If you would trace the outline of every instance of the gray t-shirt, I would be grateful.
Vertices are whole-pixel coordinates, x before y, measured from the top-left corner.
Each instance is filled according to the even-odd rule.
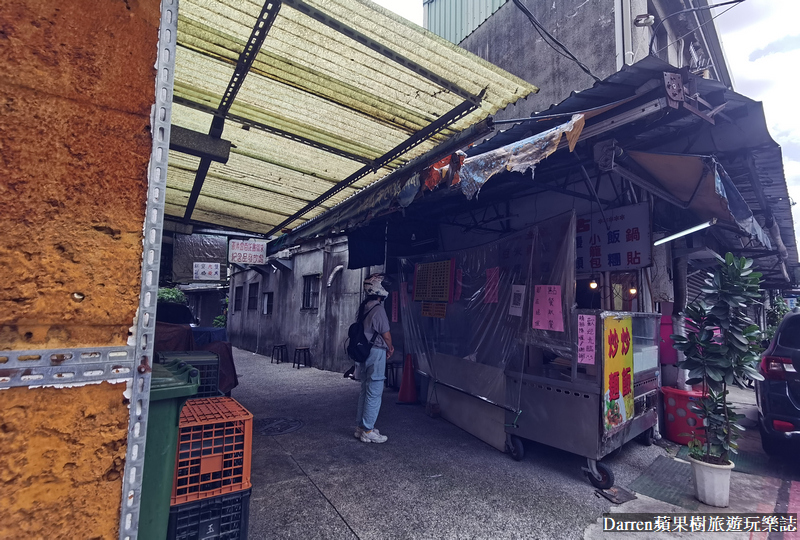
[[[367,302],[363,312],[368,313],[363,322],[365,335],[368,340],[372,340],[373,331],[377,332],[377,336],[372,346],[389,350],[381,335],[382,334],[390,331],[389,321],[385,310],[378,300]],[[371,308],[377,305],[374,309]]]

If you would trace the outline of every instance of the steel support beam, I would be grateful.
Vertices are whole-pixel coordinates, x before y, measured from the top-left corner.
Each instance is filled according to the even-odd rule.
[[[366,164],[372,161],[360,155],[350,153],[334,147],[282,130],[273,127],[245,117],[229,112],[223,114],[213,107],[192,101],[185,98],[175,97],[174,102],[190,108],[245,125],[275,135],[295,141],[321,150],[327,153],[335,154],[350,160]]]
[[[235,69],[221,100],[211,124],[208,135],[213,138],[220,139],[224,128],[225,117],[231,106],[279,11],[281,6],[281,0],[265,0],[264,4],[243,50],[240,55]],[[190,220],[201,191],[212,160],[206,156],[201,159],[184,215],[185,223]]]
[[[309,203],[296,213],[279,224],[267,233],[267,237],[277,232],[323,202],[370,173],[376,171],[429,138],[454,122],[476,109],[477,105],[469,101],[465,101],[421,130],[416,133],[369,165],[363,167],[325,192]],[[482,92],[480,97],[484,96]]]
[[[227,163],[230,154],[231,142],[192,130],[175,125],[171,127],[170,150],[172,150],[222,163]]]

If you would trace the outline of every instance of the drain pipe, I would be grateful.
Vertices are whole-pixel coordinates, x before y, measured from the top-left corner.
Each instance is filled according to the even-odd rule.
[[[343,265],[339,265],[334,268],[329,276],[327,283],[328,288],[332,286],[333,279],[334,279],[337,274],[343,270]]]

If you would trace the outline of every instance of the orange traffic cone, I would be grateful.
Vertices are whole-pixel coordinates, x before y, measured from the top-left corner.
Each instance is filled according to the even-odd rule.
[[[398,403],[405,404],[417,404],[417,394],[415,384],[413,364],[411,354],[407,354],[405,360],[401,384],[398,397]]]

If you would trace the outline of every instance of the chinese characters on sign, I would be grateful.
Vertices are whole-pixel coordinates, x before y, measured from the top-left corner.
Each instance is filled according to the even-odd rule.
[[[633,417],[634,411],[632,382],[633,354],[631,339],[632,318],[628,316],[619,318],[609,317],[604,319],[603,343],[604,349],[604,407],[603,414],[605,431],[610,432],[615,430]]]
[[[578,364],[595,364],[596,325],[596,317],[593,315],[578,314]]]
[[[392,302],[391,300],[392,305],[391,309],[392,315],[392,322],[398,322],[398,309],[399,305],[398,298],[398,291],[392,291]]]
[[[576,272],[581,273],[588,273],[604,271],[622,271],[651,265],[651,240],[649,203],[641,203],[634,205],[622,207],[606,212],[605,218],[597,214],[578,216],[576,227]]]
[[[214,280],[218,281],[221,280],[220,273],[220,263],[193,262],[193,280]]]
[[[642,531],[648,531],[656,533],[676,533],[725,532],[770,533],[797,532],[797,515],[790,513],[759,514],[755,513],[729,514],[668,514],[664,515],[650,514],[617,513],[613,514],[605,513],[603,517],[603,531],[627,532]],[[757,536],[765,539],[767,535]]]
[[[229,253],[228,258],[230,263],[254,265],[266,264],[266,242],[254,241],[230,240],[229,245]]]
[[[561,285],[535,285],[532,328],[540,330],[546,330],[564,332],[564,325],[562,313]]]
[[[413,296],[413,301],[445,302],[449,302],[452,297],[455,261],[451,259],[427,263],[419,263],[415,265],[415,270]]]

